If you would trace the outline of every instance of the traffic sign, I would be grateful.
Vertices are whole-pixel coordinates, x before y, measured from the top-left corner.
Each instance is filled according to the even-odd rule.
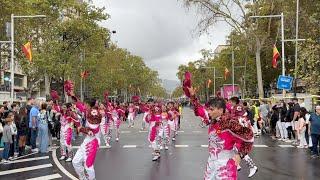
[[[280,75],[277,82],[277,88],[280,89],[287,90],[291,90],[292,87],[293,77],[288,76],[284,76]]]

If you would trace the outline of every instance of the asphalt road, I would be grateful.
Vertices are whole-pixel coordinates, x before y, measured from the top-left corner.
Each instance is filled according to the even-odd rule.
[[[190,109],[184,108],[183,116],[181,123],[181,129],[175,143],[172,143],[167,151],[162,150],[160,160],[156,162],[151,161],[151,149],[147,140],[147,131],[140,131],[141,125],[141,116],[139,116],[134,128],[128,128],[124,122],[121,127],[120,142],[112,142],[112,149],[106,149],[103,142],[96,158],[95,168],[97,180],[191,180],[202,179],[206,161],[208,157],[207,144],[207,129],[199,126],[199,120],[195,117]],[[308,150],[295,148],[289,144],[273,140],[267,136],[255,139],[255,146],[253,151],[250,155],[253,159],[258,167],[258,173],[251,179],[264,180],[268,180],[272,179],[279,180],[308,180],[319,179],[320,175],[320,159],[311,159]],[[0,164],[0,180],[10,180],[29,179],[33,178],[41,180],[58,178],[63,179],[72,179],[76,176],[71,163],[57,160],[60,157],[59,148],[47,154],[36,154],[27,156],[15,161],[11,164]],[[244,162],[241,162],[242,169],[239,173],[239,179],[248,179],[249,170],[246,166]],[[75,152],[81,143],[83,137],[78,137],[73,142]]]

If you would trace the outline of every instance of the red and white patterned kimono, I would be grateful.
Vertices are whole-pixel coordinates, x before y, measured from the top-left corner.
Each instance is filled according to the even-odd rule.
[[[92,108],[86,112],[86,121],[87,119],[86,127],[81,127],[79,131],[87,135],[86,136],[83,142],[78,150],[75,155],[72,162],[76,172],[78,175],[80,180],[88,179],[91,180],[95,179],[95,175],[94,166],[95,158],[100,145],[100,124],[102,119],[102,115],[100,113],[98,108]],[[89,132],[92,132],[94,134],[92,136],[88,135]],[[85,174],[84,170],[86,170],[87,176]]]
[[[61,156],[71,158],[73,157],[72,146],[72,141],[73,125],[77,126],[76,127],[80,126],[80,122],[77,116],[77,114],[70,109],[69,108],[66,112],[62,112],[60,118],[60,122],[61,126],[60,131],[60,144]],[[68,150],[68,155],[67,153]]]
[[[171,130],[169,133],[169,137],[171,137],[171,132],[172,134],[172,140],[174,141],[177,134],[178,124],[179,117],[179,113],[175,108],[171,108],[168,112],[169,116],[169,119],[168,124]]]
[[[146,129],[146,125],[147,123],[146,118],[150,112],[150,109],[148,105],[144,105],[142,108],[142,110],[144,114],[143,113],[142,126],[142,130]]]
[[[209,125],[209,131],[208,129],[209,139],[208,146],[209,152],[209,156],[204,176],[205,180],[237,180],[237,167],[233,158],[238,152],[242,158],[251,151],[253,143],[253,133],[251,128],[244,126],[240,123],[238,118],[229,114],[225,114],[218,118],[214,120],[209,119],[208,114],[203,106],[199,103],[198,99],[192,95],[191,100],[195,108],[195,114],[201,118],[205,124]]]

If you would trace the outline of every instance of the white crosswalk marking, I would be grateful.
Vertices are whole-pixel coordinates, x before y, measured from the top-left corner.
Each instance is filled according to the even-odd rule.
[[[53,175],[42,176],[34,178],[28,179],[26,180],[48,180],[61,178],[63,177],[59,174],[51,174]]]
[[[136,148],[138,146],[136,145],[124,145],[123,148]]]
[[[54,166],[51,164],[42,164],[44,165],[40,165],[28,167],[15,169],[2,171],[0,172],[0,176],[11,174],[24,172],[29,171],[41,169],[48,168]]]
[[[208,145],[201,145],[201,147],[208,148]]]
[[[44,156],[42,157],[37,157],[33,158],[23,159],[12,161],[11,161],[8,163],[5,164],[12,164],[24,162],[27,162],[40,160],[49,159],[49,156]]]

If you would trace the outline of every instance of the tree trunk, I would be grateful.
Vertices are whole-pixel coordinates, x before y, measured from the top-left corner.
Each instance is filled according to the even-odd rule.
[[[50,96],[50,80],[48,74],[45,74],[44,78],[45,80],[45,96],[48,97]]]
[[[260,54],[261,56],[261,44],[259,40],[260,39],[256,39],[256,62],[257,78],[258,86],[259,98],[263,98],[264,97],[263,82],[262,78],[261,63]]]

